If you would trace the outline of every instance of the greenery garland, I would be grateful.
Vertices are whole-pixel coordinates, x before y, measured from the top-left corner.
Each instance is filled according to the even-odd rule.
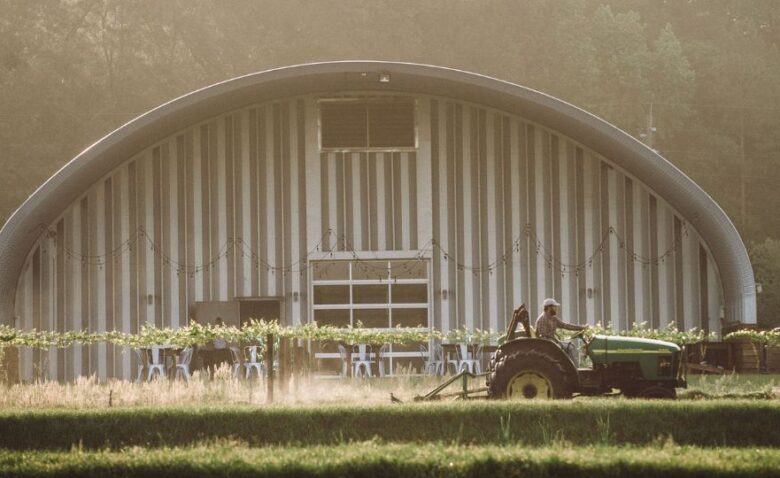
[[[730,333],[725,336],[724,340],[730,341],[741,340],[748,340],[751,342],[758,344],[774,346],[780,346],[780,328],[776,328],[769,331],[741,330]]]
[[[143,325],[139,333],[135,334],[118,331],[95,332],[79,331],[64,332],[15,329],[6,325],[0,325],[0,348],[12,346],[46,349],[98,343],[107,343],[134,348],[142,348],[154,345],[165,345],[183,347],[208,344],[219,338],[228,342],[262,342],[270,335],[280,338],[322,341],[338,341],[350,344],[404,344],[426,342],[430,340],[445,340],[452,343],[485,344],[499,342],[501,337],[497,332],[490,330],[459,328],[444,333],[426,328],[400,327],[382,330],[365,328],[361,326],[344,328],[313,323],[296,326],[282,326],[276,321],[254,320],[241,327],[194,323],[175,329],[167,328],[161,329],[149,324]],[[693,329],[681,332],[673,324],[664,329],[648,329],[645,323],[635,324],[631,329],[615,331],[609,323],[606,327],[594,326],[585,331],[587,336],[598,334],[637,337],[669,341],[680,345],[718,339],[714,333],[705,334],[703,330]],[[758,343],[780,344],[780,331],[771,332],[741,331],[726,335],[726,340],[746,338]],[[573,333],[563,330],[562,336],[569,337]]]

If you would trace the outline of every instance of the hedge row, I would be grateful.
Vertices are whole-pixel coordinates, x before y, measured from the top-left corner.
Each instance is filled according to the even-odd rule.
[[[363,476],[382,477],[473,477],[496,476],[549,477],[556,476],[597,478],[621,476],[642,477],[700,477],[717,478],[726,476],[775,477],[780,466],[780,449],[708,449],[663,445],[641,448],[599,446],[595,447],[568,447],[559,445],[545,448],[530,448],[523,446],[467,446],[436,444],[385,444],[374,441],[333,446],[250,448],[234,442],[189,448],[145,449],[132,447],[118,452],[98,451],[43,452],[34,454],[19,452],[0,451],[0,475],[10,477],[77,476],[81,477],[104,476],[143,477],[147,476],[230,477],[256,476],[297,477]]]
[[[680,444],[703,446],[780,446],[780,404],[776,401],[710,401],[664,402],[616,400],[526,403],[497,402],[363,406],[176,408],[148,408],[84,410],[0,411],[0,448],[23,450],[67,450],[74,446],[95,449],[135,446],[152,447],[189,445],[207,440],[238,439],[250,445],[325,445],[370,440],[376,437],[388,442],[409,443],[438,442],[469,444],[505,443],[508,436],[529,445],[543,445],[562,440],[577,445],[604,444],[646,444],[669,438]]]

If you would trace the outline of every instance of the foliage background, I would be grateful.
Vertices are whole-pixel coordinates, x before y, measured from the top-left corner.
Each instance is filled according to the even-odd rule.
[[[376,59],[427,63],[479,72],[537,89],[594,112],[652,146],[700,184],[727,212],[750,247],[764,292],[759,298],[759,321],[764,325],[780,325],[778,280],[761,279],[780,275],[780,260],[766,259],[780,237],[780,197],[775,186],[780,178],[780,88],[780,2],[773,0],[359,0],[166,0],[0,0],[0,165],[0,223],[4,222],[31,192],[81,150],[134,117],[179,95],[238,75],[297,63],[344,59]]]

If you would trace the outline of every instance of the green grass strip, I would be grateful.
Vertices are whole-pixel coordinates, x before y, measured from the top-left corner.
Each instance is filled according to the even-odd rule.
[[[645,444],[669,437],[679,444],[705,446],[780,446],[780,401],[640,401],[604,400],[519,403],[515,402],[481,402],[368,406],[175,408],[129,408],[125,409],[6,411],[0,412],[0,449],[69,449],[74,445],[96,450],[100,448],[179,446],[215,439],[237,439],[254,446],[283,445],[329,445],[378,437],[385,441],[404,443],[444,442],[464,444],[505,443],[509,438],[530,445],[546,445],[562,440],[577,445]]]
[[[0,475],[7,477],[123,476],[127,477],[144,476],[233,477],[256,476],[323,477],[337,476],[408,477],[465,477],[498,476],[548,477],[560,476],[596,478],[622,476],[641,477],[703,477],[748,476],[752,477],[775,476],[780,468],[780,449],[738,449],[730,448],[708,449],[660,444],[654,447],[575,447],[560,445],[544,448],[530,448],[523,446],[468,446],[435,444],[387,444],[374,441],[331,446],[251,448],[237,443],[219,443],[188,448],[171,448],[155,449],[133,448],[118,451],[22,452],[0,451]]]

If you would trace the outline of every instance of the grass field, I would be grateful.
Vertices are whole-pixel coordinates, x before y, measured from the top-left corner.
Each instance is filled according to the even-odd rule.
[[[134,383],[118,382],[103,384],[85,379],[73,384],[41,383],[0,388],[0,476],[539,476],[780,476],[780,401],[777,397],[778,376],[690,376],[689,386],[676,401],[629,400],[619,397],[574,399],[565,401],[524,403],[487,401],[389,404],[390,391],[406,400],[435,386],[438,381],[414,376],[364,381],[313,380],[293,386],[286,395],[276,392],[277,403],[267,406],[262,384],[233,381],[226,374],[212,381]]]

